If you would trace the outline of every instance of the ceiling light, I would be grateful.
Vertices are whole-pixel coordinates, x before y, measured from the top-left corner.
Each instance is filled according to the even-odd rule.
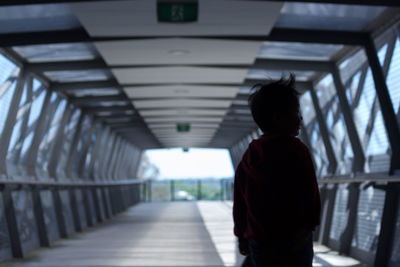
[[[169,50],[168,53],[172,55],[177,56],[189,54],[189,50],[181,49],[172,49],[174,50]]]

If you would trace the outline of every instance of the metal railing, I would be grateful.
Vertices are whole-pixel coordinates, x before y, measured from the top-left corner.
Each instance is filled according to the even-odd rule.
[[[209,200],[211,201],[216,200],[232,200],[232,186],[233,178],[226,178],[222,179],[183,179],[161,180],[149,180],[142,183],[142,191],[143,201],[151,202],[158,201],[186,201]]]
[[[0,180],[0,261],[14,257],[21,258],[28,252],[39,247],[48,247],[54,240],[67,237],[75,232],[81,232],[85,227],[89,227],[108,219],[140,201],[140,182],[136,180],[109,182],[63,182],[41,181],[11,180]]]

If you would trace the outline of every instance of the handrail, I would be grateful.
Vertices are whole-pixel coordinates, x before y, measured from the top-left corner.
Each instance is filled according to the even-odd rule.
[[[111,182],[85,182],[81,181],[71,182],[44,181],[40,181],[22,180],[21,179],[15,180],[8,180],[0,179],[0,186],[8,185],[25,186],[42,186],[47,187],[45,186],[66,187],[92,187],[113,186],[117,186],[130,185],[141,184],[142,182],[143,181],[135,180],[127,180]]]
[[[400,182],[400,174],[397,173],[393,175],[390,175],[386,173],[364,173],[366,174],[362,174],[340,175],[333,175],[325,176],[321,179],[318,179],[318,183],[321,184],[326,184],[347,183],[352,183],[375,182],[381,183],[394,182]]]

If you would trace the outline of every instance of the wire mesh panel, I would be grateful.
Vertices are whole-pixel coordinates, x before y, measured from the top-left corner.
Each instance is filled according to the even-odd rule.
[[[39,247],[39,241],[36,222],[34,216],[32,200],[32,195],[30,191],[25,190],[21,190],[12,192],[12,194],[17,223],[17,225],[19,232],[22,249],[24,254],[28,252]]]
[[[60,238],[59,233],[58,225],[56,217],[54,203],[51,191],[47,190],[45,190],[40,192],[41,202],[42,202],[43,214],[46,226],[47,234],[49,241],[52,242]]]
[[[65,223],[66,229],[67,234],[69,235],[73,233],[75,231],[74,226],[73,216],[70,204],[70,200],[69,193],[67,190],[60,190],[59,193],[61,201],[63,215]]]
[[[384,201],[385,196],[385,192],[379,189],[375,189],[371,186],[366,189],[361,191],[360,194],[357,218],[355,233],[352,243],[352,247],[358,248],[358,249],[372,253],[376,253],[378,239],[381,226],[381,220]]]
[[[391,257],[389,263],[389,267],[396,267],[400,266],[400,205],[399,205],[397,213],[397,217],[395,229],[395,233],[393,245],[391,253]],[[400,197],[398,201],[400,202]]]
[[[151,184],[151,201],[169,201],[171,200],[171,196],[170,181],[164,180],[166,181],[152,181]]]
[[[0,261],[2,261],[8,259],[12,257],[11,248],[9,237],[5,215],[4,207],[3,202],[3,197],[1,191],[0,193]]]
[[[342,233],[343,233],[344,229],[345,229],[348,218],[348,212],[347,207],[348,203],[349,191],[346,184],[341,184],[338,188],[336,194],[335,205],[334,209],[331,229],[330,234],[330,238],[339,241]]]

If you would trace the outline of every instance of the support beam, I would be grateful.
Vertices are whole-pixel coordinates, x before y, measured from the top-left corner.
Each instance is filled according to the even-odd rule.
[[[316,71],[322,71],[329,72],[329,66],[327,61],[321,61],[317,60],[313,61],[307,60],[277,59],[257,58],[254,64],[234,64],[236,63],[228,64],[160,64],[146,65],[138,64],[116,65],[108,65],[101,59],[97,59],[77,61],[63,61],[39,63],[29,63],[26,65],[26,69],[31,72],[60,71],[64,71],[96,69],[106,69],[110,68],[114,69],[137,68],[172,67],[170,66],[178,67],[202,67],[211,68],[234,69],[269,69],[274,70],[279,69],[283,70]]]
[[[67,71],[65,70],[72,71],[80,70],[97,69],[107,69],[109,68],[105,62],[101,59],[92,59],[94,60],[71,61],[46,62],[42,63],[26,63],[26,69],[30,72],[38,73],[42,72],[53,71]]]
[[[338,68],[333,61],[331,64],[331,72],[333,77],[333,81],[335,85],[336,91],[346,127],[347,133],[349,137],[354,156],[353,167],[353,172],[363,173],[364,171],[365,157],[363,149],[358,133],[356,126],[353,119],[353,114],[347,99],[346,93],[346,89],[342,83],[340,76],[340,73]]]
[[[64,43],[85,42],[117,41],[128,40],[143,40],[150,39],[173,38],[195,38],[204,39],[227,40],[263,41],[294,42],[349,45],[363,45],[366,41],[368,37],[367,33],[347,31],[321,30],[309,30],[297,29],[273,28],[269,35],[259,35],[255,36],[241,35],[219,36],[167,36],[163,35],[157,36],[138,36],[98,37],[90,37],[83,28],[79,29],[25,33],[12,33],[0,34],[0,47],[21,46],[25,45],[48,44]]]
[[[268,1],[281,2],[297,2],[310,3],[333,4],[356,5],[384,6],[391,6],[393,7],[400,6],[400,3],[396,0],[257,0],[259,1],[270,2]],[[0,3],[0,6],[20,6],[24,5],[45,4],[65,3],[82,2],[92,2],[105,1],[103,0],[5,0]]]
[[[323,115],[320,107],[318,98],[314,89],[313,87],[310,91],[310,93],[315,111],[321,135],[325,148],[329,163],[328,170],[328,172],[332,174],[335,173],[337,166],[337,161],[329,136],[329,131],[326,124],[325,119]]]
[[[392,173],[396,170],[400,170],[400,132],[399,125],[397,119],[389,93],[384,74],[377,55],[377,50],[374,41],[370,35],[365,45],[365,49],[370,66],[372,71],[375,87],[377,97],[379,101],[384,122],[390,145],[392,152],[390,172]]]
[[[119,95],[100,96],[94,96],[76,97],[70,98],[71,102],[77,105],[83,105],[96,103],[103,102],[125,101],[127,101],[127,98],[122,94],[117,94]]]
[[[379,236],[376,254],[375,255],[374,267],[388,266],[392,250],[395,235],[396,231],[396,221],[398,217],[397,213],[399,208],[400,195],[400,186],[395,183],[389,183],[386,187],[385,201],[384,204],[382,216]]]
[[[116,81],[112,80],[108,80],[104,81],[99,81],[81,82],[77,82],[61,83],[55,82],[51,84],[51,88],[56,91],[67,91],[74,90],[93,89],[110,88],[114,88],[119,89],[120,87]]]
[[[273,59],[256,58],[255,63],[249,68],[254,69],[277,70],[282,70],[287,71],[289,70],[306,71],[329,72],[329,62],[316,60],[315,61],[309,60],[274,59]]]

